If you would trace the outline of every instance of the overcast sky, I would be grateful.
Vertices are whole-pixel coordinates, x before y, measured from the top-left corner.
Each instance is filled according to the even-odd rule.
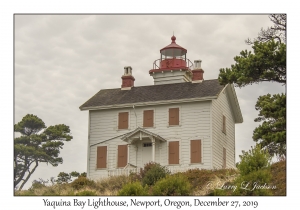
[[[19,122],[26,114],[34,114],[43,120],[47,126],[58,124],[64,124],[69,125],[73,136],[72,142],[66,142],[61,152],[64,163],[56,167],[44,164],[40,165],[27,183],[26,188],[31,186],[32,180],[40,178],[46,179],[57,176],[59,172],[69,172],[73,171],[86,172],[87,158],[88,112],[78,110],[80,106],[101,89],[114,88],[120,88],[124,66],[132,66],[135,79],[135,86],[153,85],[153,79],[148,73],[152,66],[153,61],[159,58],[159,50],[171,43],[171,38],[173,31],[176,38],[176,43],[187,49],[187,58],[193,61],[201,58],[205,80],[216,79],[220,68],[230,67],[234,62],[233,58],[243,50],[247,49],[251,50],[251,46],[245,45],[245,38],[255,38],[262,27],[266,28],[272,24],[267,15],[15,15],[15,52],[15,80],[15,123]],[[252,136],[253,130],[260,124],[253,122],[258,113],[254,107],[258,97],[267,93],[271,94],[285,92],[285,87],[276,83],[262,83],[258,85],[252,85],[236,90],[244,120],[243,124],[236,124],[236,161],[238,161],[242,150],[249,150],[254,143]]]

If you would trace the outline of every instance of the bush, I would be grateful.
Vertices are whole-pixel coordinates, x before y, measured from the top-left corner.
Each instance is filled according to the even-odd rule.
[[[238,177],[235,182],[236,187],[237,185],[237,190],[236,190],[231,194],[234,195],[253,196],[257,196],[272,195],[272,190],[265,188],[266,187],[261,188],[260,186],[271,186],[270,184],[271,178],[271,174],[270,170],[266,169],[262,169],[260,170],[254,171],[246,175]]]
[[[97,194],[93,191],[83,190],[85,191],[83,191],[76,193],[76,196],[94,196]]]
[[[188,182],[187,178],[183,176],[178,174],[179,175],[172,175],[162,179],[156,182],[156,183],[153,187],[152,191],[153,195],[158,196],[181,196],[190,195],[191,191],[191,187],[189,182]]]
[[[71,184],[71,188],[72,187],[77,190],[78,190],[84,187],[93,187],[91,188],[95,187],[95,183],[94,181],[89,179],[85,177],[78,177],[78,178],[74,180]]]
[[[262,150],[260,145],[257,145],[253,148],[252,146],[251,148],[248,152],[242,151],[242,155],[240,155],[241,161],[237,164],[237,168],[239,169],[241,176],[246,175],[254,171],[259,171],[257,170],[263,169],[270,168],[270,162],[271,158],[267,151]]]
[[[143,196],[148,195],[147,191],[148,191],[147,187],[144,188],[141,184],[140,182],[132,182],[134,183],[129,183],[123,186],[123,188],[119,191],[118,195],[121,196]]]
[[[170,173],[167,168],[157,163],[149,162],[151,163],[146,164],[144,168],[141,172],[142,185],[144,186],[146,185],[151,186],[155,184],[159,179],[164,178]]]

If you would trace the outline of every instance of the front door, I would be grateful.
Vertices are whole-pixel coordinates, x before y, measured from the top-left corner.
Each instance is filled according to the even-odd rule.
[[[152,161],[152,143],[150,142],[143,142],[142,145],[142,157],[143,167],[146,163],[150,163],[148,162]]]

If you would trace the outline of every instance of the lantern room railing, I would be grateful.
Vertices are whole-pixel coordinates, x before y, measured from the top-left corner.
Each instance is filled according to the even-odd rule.
[[[188,69],[192,69],[193,67],[193,62],[192,62],[188,59],[185,60],[181,59],[173,58],[169,58],[171,59],[162,59],[164,60],[158,59],[153,62],[153,69],[161,69],[162,65],[161,66],[162,62],[167,61],[167,62],[169,61],[173,61],[174,64],[176,59],[177,62],[175,63],[178,63],[178,61],[182,61],[184,64],[185,62],[184,67],[188,67]],[[168,68],[176,67],[177,66],[173,66],[171,64]]]

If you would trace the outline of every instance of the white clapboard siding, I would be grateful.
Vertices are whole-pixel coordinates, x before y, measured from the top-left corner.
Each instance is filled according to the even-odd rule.
[[[226,148],[226,168],[235,168],[235,124],[234,119],[228,97],[225,88],[219,95],[217,99],[212,101],[212,128],[213,134],[212,132],[213,142],[213,168],[218,168],[216,169],[222,168],[223,162],[223,147]],[[223,118],[223,114],[226,118],[226,134],[222,133]]]
[[[200,168],[207,169],[211,168],[211,120],[211,101],[206,101],[202,102],[196,102],[164,105],[160,105],[144,107],[135,107],[135,111],[131,108],[103,110],[90,111],[90,126],[89,135],[90,149],[89,178],[96,179],[108,176],[108,170],[112,170],[116,169],[117,163],[117,145],[126,144],[119,136],[134,130],[137,126],[142,128],[143,124],[143,111],[151,109],[154,110],[154,127],[146,129],[160,136],[168,141],[180,140],[180,165],[170,166],[173,171],[191,168]],[[190,140],[195,140],[202,139],[202,164],[190,164]],[[164,166],[168,166],[168,143],[156,141],[155,150],[155,161]],[[98,146],[106,145],[108,149],[107,154],[107,169],[96,169],[97,145],[91,146],[98,143]],[[143,167],[142,152],[139,148],[137,151],[133,145],[130,148],[130,163],[138,167]],[[168,126],[169,115],[168,110],[175,107],[179,107],[180,122],[180,126]],[[129,129],[122,130],[118,130],[118,113],[129,111]],[[137,145],[141,148],[143,140]],[[137,116],[136,120],[135,112]],[[229,161],[229,153],[228,158]]]

